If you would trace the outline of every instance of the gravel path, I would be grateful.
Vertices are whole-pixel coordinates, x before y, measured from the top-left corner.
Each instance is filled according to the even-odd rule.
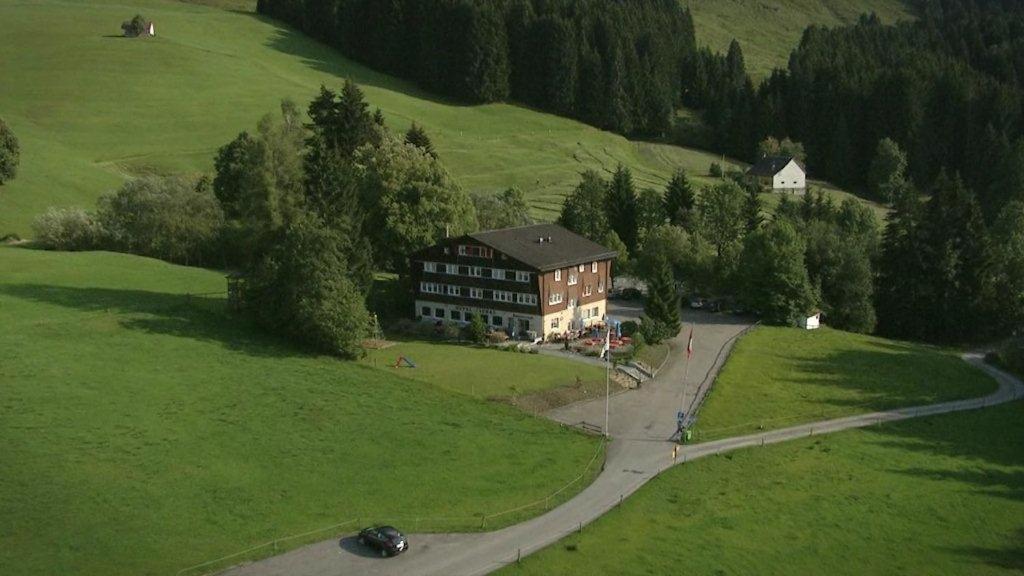
[[[735,337],[748,327],[747,321],[726,316],[687,312],[685,329],[671,344],[670,358],[656,379],[644,388],[612,397],[610,427],[613,440],[608,447],[604,470],[594,482],[569,501],[539,517],[497,531],[472,534],[410,534],[411,549],[406,553],[386,561],[362,551],[350,538],[329,540],[226,571],[233,576],[293,575],[297,576],[386,575],[411,575],[473,576],[486,574],[553,543],[598,518],[672,464],[671,453],[676,411],[690,401],[702,382],[715,375]],[[1024,383],[984,363],[980,354],[967,354],[963,358],[993,376],[1000,383],[996,392],[981,398],[851,416],[750,435],[681,447],[676,464],[713,454],[904,419],[986,407],[1024,397]],[[604,423],[604,399],[561,407],[548,416],[573,425],[583,422],[602,427]],[[695,352],[688,370],[684,361],[685,339],[694,328]]]

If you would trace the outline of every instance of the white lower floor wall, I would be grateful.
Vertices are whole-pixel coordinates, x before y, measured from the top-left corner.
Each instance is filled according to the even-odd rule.
[[[488,308],[427,301],[418,299],[415,303],[417,317],[423,321],[435,322],[440,321],[467,324],[475,314],[481,316],[487,325],[493,329],[513,332],[517,337],[533,331],[537,336],[545,339],[573,330],[581,330],[604,321],[606,310],[606,301],[602,300],[585,306],[579,306],[542,316]]]
[[[559,335],[572,331],[584,330],[595,324],[603,323],[606,316],[606,300],[602,300],[582,306],[578,306],[545,315],[543,319],[545,337]]]

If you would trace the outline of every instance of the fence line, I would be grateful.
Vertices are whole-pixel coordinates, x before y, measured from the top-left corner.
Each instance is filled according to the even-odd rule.
[[[207,567],[234,558],[245,555],[259,549],[273,546],[276,550],[278,543],[338,528],[355,523],[358,519],[351,519],[346,521],[327,527],[276,539],[217,559],[204,562],[181,570],[176,573],[178,576],[191,571]]]
[[[696,393],[686,411],[686,426],[691,427],[696,423],[699,411],[702,407],[704,402],[709,395],[717,378],[717,374],[713,379],[712,375],[727,350],[731,350],[732,345],[740,338],[761,324],[760,320],[753,324],[745,328],[741,331],[727,340],[719,350],[712,365],[709,368]]]
[[[557,490],[538,500],[524,505],[488,515],[457,517],[436,517],[430,516],[398,517],[381,514],[372,517],[386,517],[392,522],[403,519],[418,522],[443,520],[446,521],[466,521],[467,525],[479,520],[481,528],[485,528],[487,520],[493,519],[541,505],[548,506],[551,500],[567,490],[586,476],[589,472],[606,446],[606,440],[602,439],[599,443],[592,458],[583,469],[582,473]],[[259,550],[271,547],[276,551],[279,544],[285,542],[340,528],[358,523],[363,517],[357,517],[327,527],[278,538],[223,557],[201,563],[178,571],[175,576],[180,576],[190,572],[210,568],[225,561],[245,556]],[[205,572],[211,574],[216,572]]]

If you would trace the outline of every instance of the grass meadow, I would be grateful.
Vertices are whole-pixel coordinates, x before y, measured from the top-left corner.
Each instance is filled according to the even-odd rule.
[[[469,395],[480,399],[503,398],[572,385],[578,382],[604,382],[605,370],[601,367],[550,356],[510,352],[465,345],[457,345],[424,341],[404,341],[385,349],[371,350],[361,362],[399,376],[431,384],[447,391]],[[417,367],[395,366],[397,359],[404,356],[414,362]]]
[[[416,530],[479,528],[479,517],[539,500],[579,476],[598,450],[599,442],[504,405],[483,401],[356,363],[308,355],[226,314],[222,294],[223,274],[132,256],[108,253],[59,253],[0,246],[0,510],[0,571],[6,576],[45,574],[166,574],[267,541],[356,518],[403,521]],[[490,361],[477,361],[479,380],[515,381],[517,374],[487,369]],[[538,357],[517,355],[525,367]],[[459,348],[459,353],[472,359],[476,351]],[[429,354],[420,351],[418,360],[429,365]]]
[[[440,99],[410,84],[373,71],[279,23],[239,10],[235,0],[218,0],[227,10],[201,4],[161,0],[138,0],[129,5],[113,0],[0,1],[0,53],[17,56],[0,59],[0,113],[22,142],[22,160],[18,177],[0,190],[0,233],[29,234],[32,219],[51,205],[92,207],[96,197],[115,188],[126,177],[148,174],[211,171],[215,151],[243,130],[253,130],[260,116],[277,110],[280,100],[288,96],[304,107],[323,84],[338,89],[345,77],[360,82],[371,105],[382,109],[391,128],[404,131],[413,120],[425,127],[445,165],[468,191],[496,192],[514,185],[525,191],[538,217],[554,219],[564,194],[574,186],[585,168],[610,173],[621,163],[631,168],[639,186],[662,186],[678,166],[699,177],[720,157],[698,151],[654,143],[634,142],[571,120],[509,104],[469,106]],[[120,37],[120,23],[138,12],[155,21],[156,38],[127,39]]]
[[[833,330],[826,327],[812,331],[790,328],[760,326],[739,341],[730,355],[700,413],[695,430],[697,440],[711,440],[864,412],[981,396],[995,390],[995,381],[961,360],[956,351]]]
[[[1024,403],[1019,402],[983,410],[924,418],[744,450],[682,464],[651,481],[619,507],[576,534],[499,572],[500,576],[618,574],[623,576],[665,574],[719,575],[730,574],[787,575],[795,574],[864,575],[916,574],[978,576],[1020,574],[1024,567]]]

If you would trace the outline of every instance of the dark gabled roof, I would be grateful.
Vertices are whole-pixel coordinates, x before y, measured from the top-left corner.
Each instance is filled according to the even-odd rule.
[[[760,160],[749,168],[747,172],[748,175],[770,177],[776,174],[792,161],[795,159],[791,156],[765,156]],[[797,160],[797,164],[803,171],[803,167]]]
[[[546,271],[577,264],[601,260],[614,259],[618,253],[555,224],[539,224],[535,225],[478,232],[469,234],[468,236],[527,265],[542,271]]]

